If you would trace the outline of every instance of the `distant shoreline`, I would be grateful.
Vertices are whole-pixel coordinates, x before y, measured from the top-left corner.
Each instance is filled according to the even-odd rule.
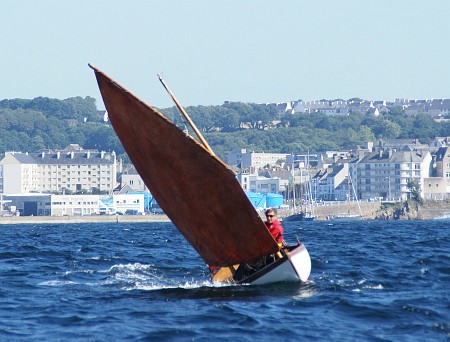
[[[5,224],[14,224],[65,223],[96,223],[108,222],[112,223],[125,222],[172,222],[165,214],[148,214],[146,215],[97,215],[73,216],[0,216],[0,225]],[[314,208],[315,221],[325,221],[331,215],[338,215],[348,209],[355,214],[361,211],[363,220],[374,220],[382,213],[381,206],[381,202],[375,202],[347,203],[345,202],[332,204],[326,202],[321,205]],[[433,201],[427,201],[427,205],[420,208],[418,217],[413,219],[428,220],[447,217],[450,218],[450,203],[444,203]],[[278,215],[282,218],[289,215],[288,212],[280,210]],[[263,213],[261,212],[261,217],[264,221]],[[407,216],[402,219],[408,219]]]
[[[51,223],[90,223],[99,222],[97,223],[108,222],[114,223],[123,222],[171,222],[169,218],[165,215],[161,215],[97,215],[75,216],[16,216],[0,217],[0,224],[28,224]]]

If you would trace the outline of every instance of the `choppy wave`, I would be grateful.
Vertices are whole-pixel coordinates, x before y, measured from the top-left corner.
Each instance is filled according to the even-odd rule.
[[[310,282],[306,285],[288,283],[259,286],[218,285],[211,281],[204,263],[170,223],[108,224],[21,225],[3,226],[0,245],[0,340],[210,340],[219,336],[223,340],[255,341],[273,341],[281,338],[288,341],[306,340],[347,341],[351,340],[376,341],[447,341],[450,337],[450,302],[448,289],[450,284],[450,229],[442,220],[429,222],[367,222],[337,223],[330,226],[325,222],[285,223],[286,239],[294,241],[297,235],[305,242],[312,258],[312,272]]]

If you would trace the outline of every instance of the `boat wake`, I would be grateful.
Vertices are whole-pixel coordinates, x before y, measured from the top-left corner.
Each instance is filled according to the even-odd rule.
[[[154,265],[150,264],[134,263],[116,264],[107,269],[99,270],[86,269],[65,271],[60,279],[47,280],[39,283],[40,286],[71,286],[75,285],[116,287],[121,290],[129,291],[138,290],[145,291],[181,289],[219,288],[237,286],[232,284],[227,284],[215,283],[205,274],[203,269],[195,276],[192,275],[192,270],[178,270],[176,277],[173,270],[158,268]]]
[[[185,272],[181,271],[179,275],[174,277],[167,277],[173,272],[169,272],[165,269],[159,269],[153,265],[146,265],[138,263],[132,264],[121,264],[112,266],[107,272],[108,278],[107,284],[118,285],[124,290],[130,291],[133,290],[142,290],[146,291],[172,289],[195,289],[203,287],[214,287],[218,286],[209,279],[203,279],[197,280],[191,275],[189,279],[189,272]]]
[[[197,298],[212,299],[233,297],[237,299],[252,296],[258,297],[268,295],[282,296],[286,295],[294,299],[303,299],[313,296],[317,290],[313,281],[300,287],[298,283],[286,283],[270,286],[251,286],[213,282],[201,267],[183,269],[177,268],[175,273],[172,267],[157,267],[152,264],[132,263],[114,264],[107,269],[85,269],[65,271],[60,278],[40,282],[39,286],[72,287],[79,289],[83,287],[89,287],[89,292],[93,289],[103,292],[106,287],[110,290],[130,292],[137,291],[159,293],[165,295],[169,294],[178,298]]]

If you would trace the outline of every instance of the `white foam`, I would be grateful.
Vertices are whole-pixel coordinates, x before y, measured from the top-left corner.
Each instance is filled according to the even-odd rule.
[[[76,282],[70,281],[52,280],[48,280],[50,281],[45,281],[38,284],[38,285],[45,286],[61,286],[71,284],[76,284]]]

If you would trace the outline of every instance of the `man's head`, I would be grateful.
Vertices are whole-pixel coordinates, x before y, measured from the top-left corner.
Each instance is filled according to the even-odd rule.
[[[277,210],[273,208],[269,209],[267,209],[265,213],[267,220],[270,223],[276,220],[277,216]]]

